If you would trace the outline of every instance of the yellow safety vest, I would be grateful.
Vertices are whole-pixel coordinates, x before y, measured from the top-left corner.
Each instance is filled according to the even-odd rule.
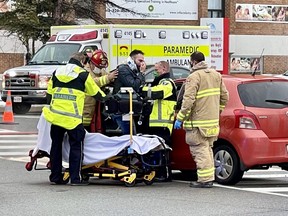
[[[56,70],[52,77],[49,81],[48,85],[47,92],[52,95],[52,99],[49,108],[44,106],[43,112],[45,119],[52,124],[57,125],[70,130],[82,123],[82,116],[84,104],[85,94],[92,96],[95,96],[99,91],[104,98],[106,96],[95,83],[90,75],[87,71],[80,67],[75,65],[68,64],[67,67],[62,67]],[[81,78],[79,77],[81,73],[88,73]],[[86,77],[86,81],[85,79],[83,83],[83,77]],[[75,84],[74,88],[71,83]]]
[[[174,117],[174,109],[176,105],[176,100],[169,100],[167,99],[173,95],[173,90],[177,87],[173,86],[175,85],[172,79],[163,78],[159,83],[158,85],[151,87],[147,86],[143,87],[142,91],[147,91],[147,94],[153,94],[153,92],[162,92],[163,96],[163,98],[154,100],[151,114],[150,115],[149,122],[149,126],[152,127],[167,127],[169,130],[171,134],[172,132]]]

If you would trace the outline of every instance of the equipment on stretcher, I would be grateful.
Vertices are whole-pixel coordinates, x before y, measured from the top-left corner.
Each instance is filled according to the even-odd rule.
[[[150,135],[132,135],[133,108],[132,97],[133,92],[132,88],[126,88],[121,90],[121,93],[129,93],[130,123],[130,135],[117,136],[113,137],[108,137],[99,133],[86,133],[84,141],[82,175],[83,180],[88,181],[91,177],[104,178],[108,178],[123,181],[126,186],[134,186],[138,182],[142,181],[146,184],[149,185],[153,184],[157,169],[167,166],[168,158],[168,153],[171,149],[165,144],[163,139],[159,137]],[[40,170],[37,167],[37,159],[45,157],[49,157],[51,145],[50,132],[50,122],[49,124],[41,114],[38,124],[38,133],[37,146],[29,152],[30,160],[26,165],[26,169],[30,172],[33,168],[36,170]],[[68,136],[65,136],[63,142],[62,151],[63,161],[68,162],[70,145],[69,146]],[[69,168],[63,170],[63,181],[67,183],[69,182]],[[48,162],[45,169],[50,169],[50,163]],[[122,106],[123,108],[123,101],[121,101]]]

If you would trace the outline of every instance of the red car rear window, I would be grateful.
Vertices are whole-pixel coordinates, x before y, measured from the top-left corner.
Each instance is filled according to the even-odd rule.
[[[251,107],[267,108],[271,108],[280,109],[288,106],[288,82],[274,81],[275,82],[267,81],[260,81],[262,82],[257,82],[241,84],[238,87],[238,92],[243,105]]]

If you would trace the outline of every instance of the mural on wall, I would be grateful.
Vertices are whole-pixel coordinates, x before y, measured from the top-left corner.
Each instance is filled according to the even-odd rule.
[[[236,4],[235,9],[235,18],[236,22],[272,22],[279,23],[288,22],[288,5],[273,5],[253,4]]]
[[[262,68],[262,58],[258,57],[246,57],[232,56],[230,59],[230,72],[233,73],[250,73],[254,72],[258,73],[262,73],[263,69]]]
[[[0,13],[4,13],[12,10],[12,6],[14,3],[14,1],[10,0],[0,0]]]

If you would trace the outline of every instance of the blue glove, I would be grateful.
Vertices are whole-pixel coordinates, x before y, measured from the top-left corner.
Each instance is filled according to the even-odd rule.
[[[182,121],[178,120],[176,120],[174,124],[174,129],[180,129],[182,125]]]

